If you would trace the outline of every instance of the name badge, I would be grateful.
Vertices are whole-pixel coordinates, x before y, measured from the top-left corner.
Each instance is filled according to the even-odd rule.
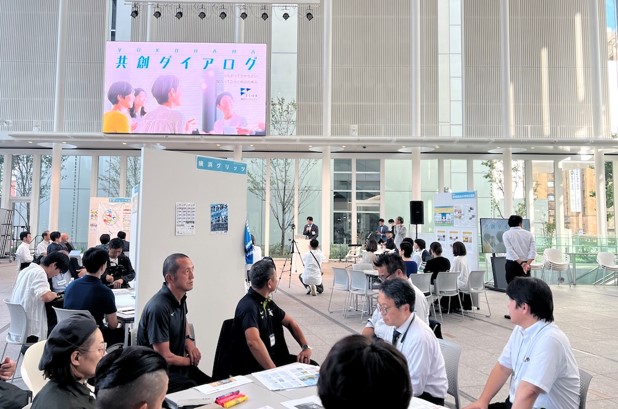
[[[270,347],[273,347],[275,344],[275,338],[274,334],[270,334],[269,338],[270,340]]]
[[[62,280],[58,280],[57,283],[58,286],[65,286],[66,284],[66,280],[64,279],[60,279]]]

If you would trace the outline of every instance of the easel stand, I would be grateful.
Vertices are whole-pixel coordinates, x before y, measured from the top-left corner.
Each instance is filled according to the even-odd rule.
[[[294,238],[291,238],[290,250],[284,262],[279,278],[275,292],[278,290],[284,272],[288,271],[288,288],[292,287],[291,286],[291,277],[293,268],[293,264],[292,260],[294,256],[294,252],[300,256],[300,251],[298,247],[298,244]],[[302,261],[302,257],[299,257],[303,266],[304,268],[304,262]],[[287,271],[286,268],[289,261],[289,268]],[[297,273],[297,269],[294,267],[295,273]]]

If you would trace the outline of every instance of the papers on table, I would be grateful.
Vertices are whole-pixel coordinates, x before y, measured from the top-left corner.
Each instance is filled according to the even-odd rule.
[[[318,396],[313,395],[311,396],[300,399],[293,400],[282,402],[280,403],[285,407],[291,409],[324,409]]]
[[[316,386],[319,374],[319,367],[300,363],[296,363],[281,367],[255,373],[251,374],[257,379],[267,388],[271,391]]]
[[[129,289],[124,288],[120,288],[118,289],[112,289],[112,291],[114,294],[116,296],[124,294],[130,294],[134,293],[134,291]]]
[[[222,380],[208,384],[201,385],[194,388],[195,389],[206,395],[213,394],[227,389],[234,388],[244,384],[251,383],[252,381],[251,379],[245,376],[236,376],[226,379]]]

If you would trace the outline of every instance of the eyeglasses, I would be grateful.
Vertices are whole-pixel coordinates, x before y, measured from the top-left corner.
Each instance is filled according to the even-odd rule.
[[[394,274],[389,274],[382,276],[378,276],[379,281],[382,282],[386,281],[387,279],[393,275]]]
[[[390,309],[395,308],[397,307],[395,306],[387,306],[389,307],[382,305],[378,304],[377,307],[380,313],[383,314],[387,314]]]
[[[82,350],[80,351],[84,353],[87,352],[96,352],[105,353],[107,349],[107,344],[106,342],[102,342],[99,347],[94,349],[86,350]]]

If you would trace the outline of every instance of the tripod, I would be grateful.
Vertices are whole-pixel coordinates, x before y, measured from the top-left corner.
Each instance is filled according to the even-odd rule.
[[[288,288],[292,287],[291,286],[291,278],[293,266],[293,262],[294,252],[301,256],[300,251],[298,247],[298,244],[293,236],[290,245],[290,250],[284,262],[279,278],[277,285],[277,291],[278,289],[284,272],[286,272],[286,266],[289,260],[290,266],[288,272]],[[299,258],[304,268],[304,262],[302,261],[302,257]],[[295,273],[297,273],[297,269],[295,269]]]

